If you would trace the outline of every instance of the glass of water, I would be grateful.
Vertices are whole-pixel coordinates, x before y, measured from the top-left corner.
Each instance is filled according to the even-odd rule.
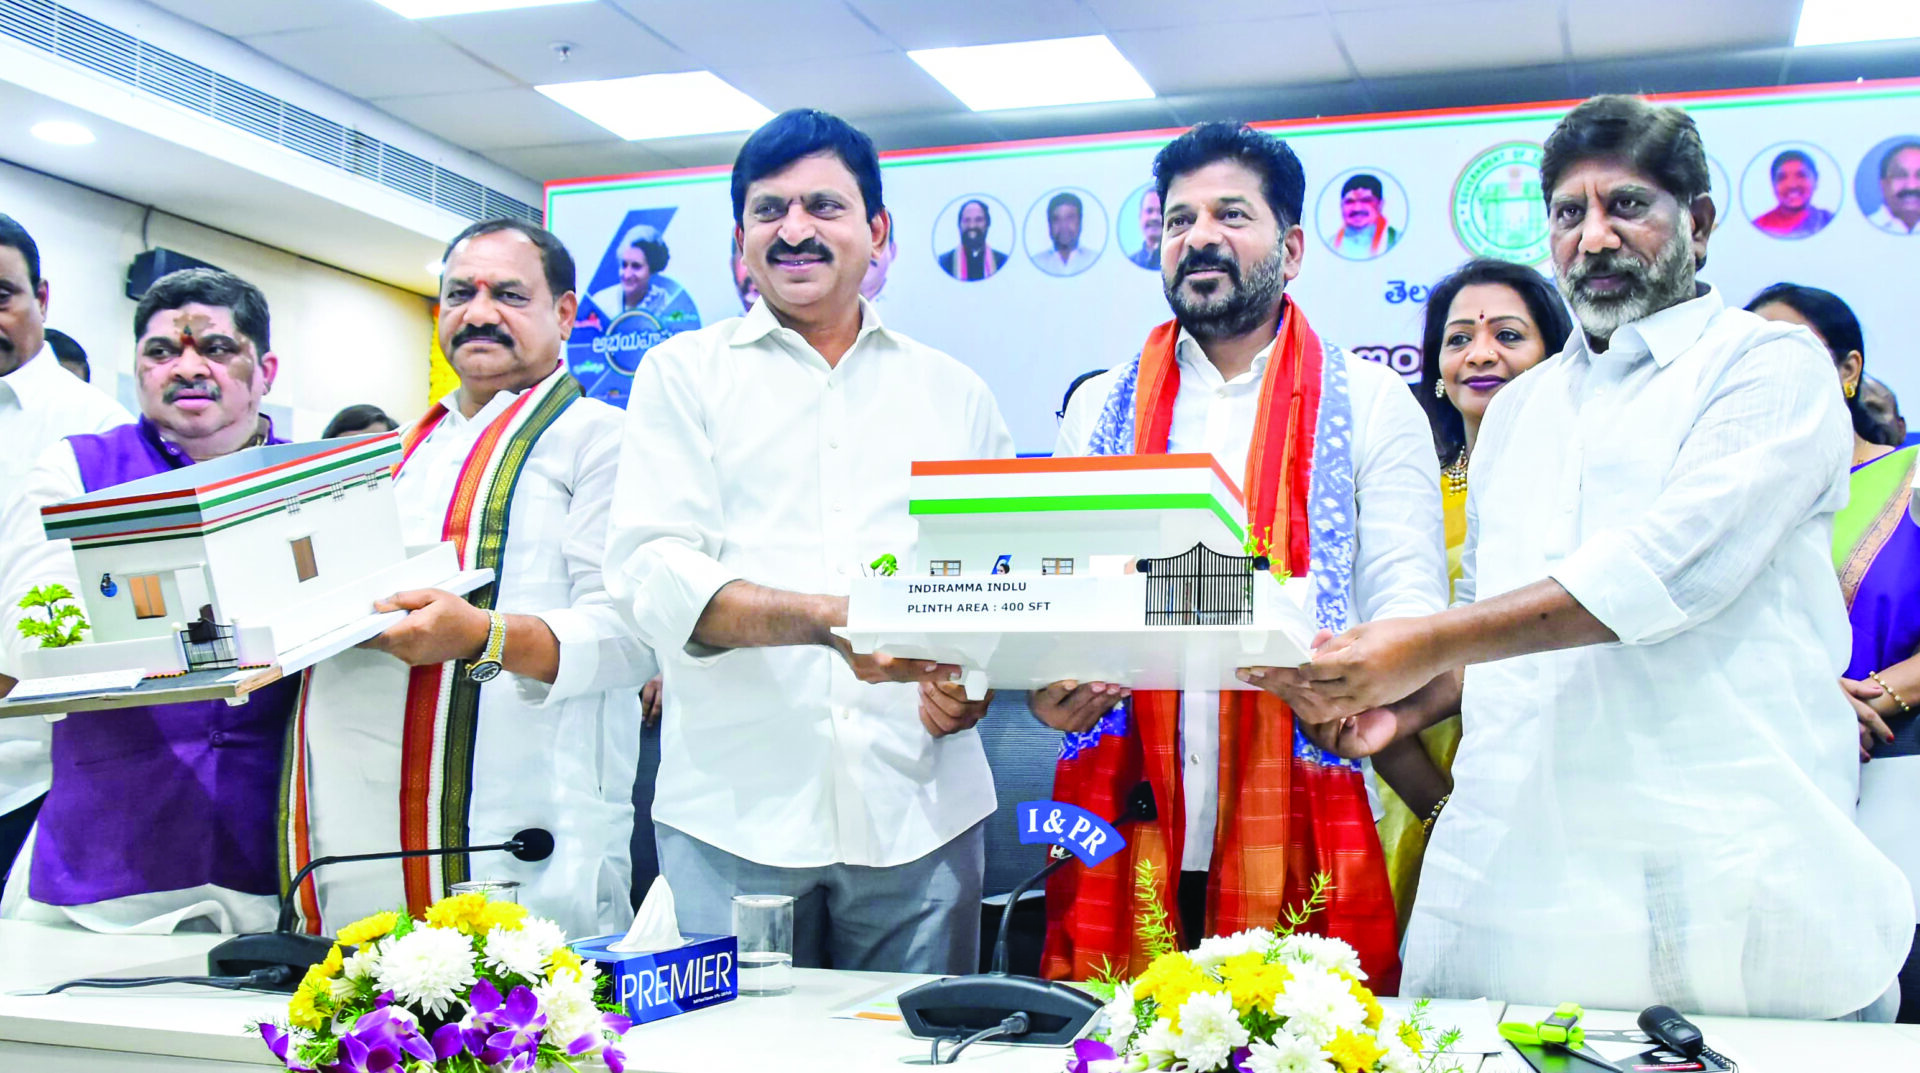
[[[493,901],[519,903],[520,882],[512,880],[471,880],[454,883],[448,888],[451,895],[478,893]]]
[[[739,990],[742,995],[783,995],[792,989],[792,969],[794,898],[784,895],[736,895],[732,901],[732,929],[738,940]]]

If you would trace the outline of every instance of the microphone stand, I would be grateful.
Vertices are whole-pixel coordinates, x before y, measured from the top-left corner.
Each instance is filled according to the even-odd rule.
[[[294,991],[308,967],[323,962],[334,943],[331,938],[294,932],[296,896],[311,873],[322,866],[343,863],[405,859],[505,850],[522,861],[540,861],[551,855],[555,843],[549,831],[531,827],[498,844],[324,856],[311,861],[296,873],[281,901],[277,925],[273,932],[236,935],[213,948],[208,955],[209,975],[216,977],[248,977],[260,970],[284,968],[289,972],[268,974],[273,990]]]
[[[999,925],[990,972],[934,980],[902,993],[898,1001],[902,1015],[913,1035],[924,1038],[1016,1036],[1026,1043],[1063,1046],[1072,1042],[1102,1006],[1096,998],[1070,985],[1006,973],[1010,924],[1021,895],[1074,859],[1064,847],[1056,846],[1049,851],[1050,861],[1011,891]],[[1157,811],[1151,785],[1143,780],[1130,791],[1116,828],[1155,819]]]

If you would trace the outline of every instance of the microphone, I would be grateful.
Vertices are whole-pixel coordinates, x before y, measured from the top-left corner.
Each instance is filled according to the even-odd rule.
[[[294,933],[295,900],[301,886],[315,869],[332,864],[505,851],[522,861],[535,862],[549,858],[556,844],[550,831],[532,827],[516,833],[511,840],[497,844],[325,856],[314,859],[296,873],[280,903],[278,920],[274,932],[236,935],[213,948],[208,955],[209,975],[217,977],[246,977],[258,970],[282,967],[292,970],[273,990],[290,992],[296,989],[307,967],[324,962],[334,940],[323,936]]]
[[[1065,1046],[1071,1043],[1102,1005],[1096,998],[1070,985],[1007,973],[1009,925],[1020,896],[1075,858],[1064,847],[1056,845],[1049,852],[1050,861],[1011,891],[999,925],[990,972],[935,980],[902,993],[897,1003],[912,1034],[925,1039],[991,1033],[1017,1015],[1026,1019],[1026,1031],[1019,1034],[1025,1043]],[[1151,784],[1143,780],[1134,786],[1113,825],[1117,828],[1156,819],[1157,809]]]

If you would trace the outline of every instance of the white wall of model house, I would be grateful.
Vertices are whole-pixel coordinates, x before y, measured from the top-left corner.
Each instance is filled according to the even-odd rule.
[[[1075,573],[1120,573],[1127,561],[1178,554],[1201,542],[1223,555],[1242,555],[1241,541],[1212,510],[1201,508],[1163,508],[1147,510],[1061,510],[921,515],[913,575],[937,574],[936,563],[958,562],[957,573],[964,576],[989,575],[1000,554],[1010,555],[1010,574]],[[1047,560],[1070,560],[1071,570],[1042,569]]]

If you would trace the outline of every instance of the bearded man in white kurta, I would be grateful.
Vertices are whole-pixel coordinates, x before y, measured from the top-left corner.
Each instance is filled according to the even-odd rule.
[[[407,431],[394,485],[409,545],[454,541],[465,569],[492,568],[496,580],[463,598],[437,589],[400,593],[375,606],[409,614],[363,650],[349,652],[317,666],[296,719],[287,771],[285,867],[288,876],[318,856],[505,842],[527,827],[551,831],[556,847],[546,861],[524,862],[500,852],[324,866],[296,894],[305,930],[327,933],[366,914],[403,905],[417,913],[465,878],[519,881],[521,902],[575,936],[621,930],[631,918],[629,842],[640,727],[639,689],[656,671],[651,652],[629,632],[603,591],[601,559],[620,440],[621,412],[582,395],[560,357],[577,309],[574,262],[554,235],[517,221],[476,223],[454,240],[444,261],[438,332],[462,385]]]

